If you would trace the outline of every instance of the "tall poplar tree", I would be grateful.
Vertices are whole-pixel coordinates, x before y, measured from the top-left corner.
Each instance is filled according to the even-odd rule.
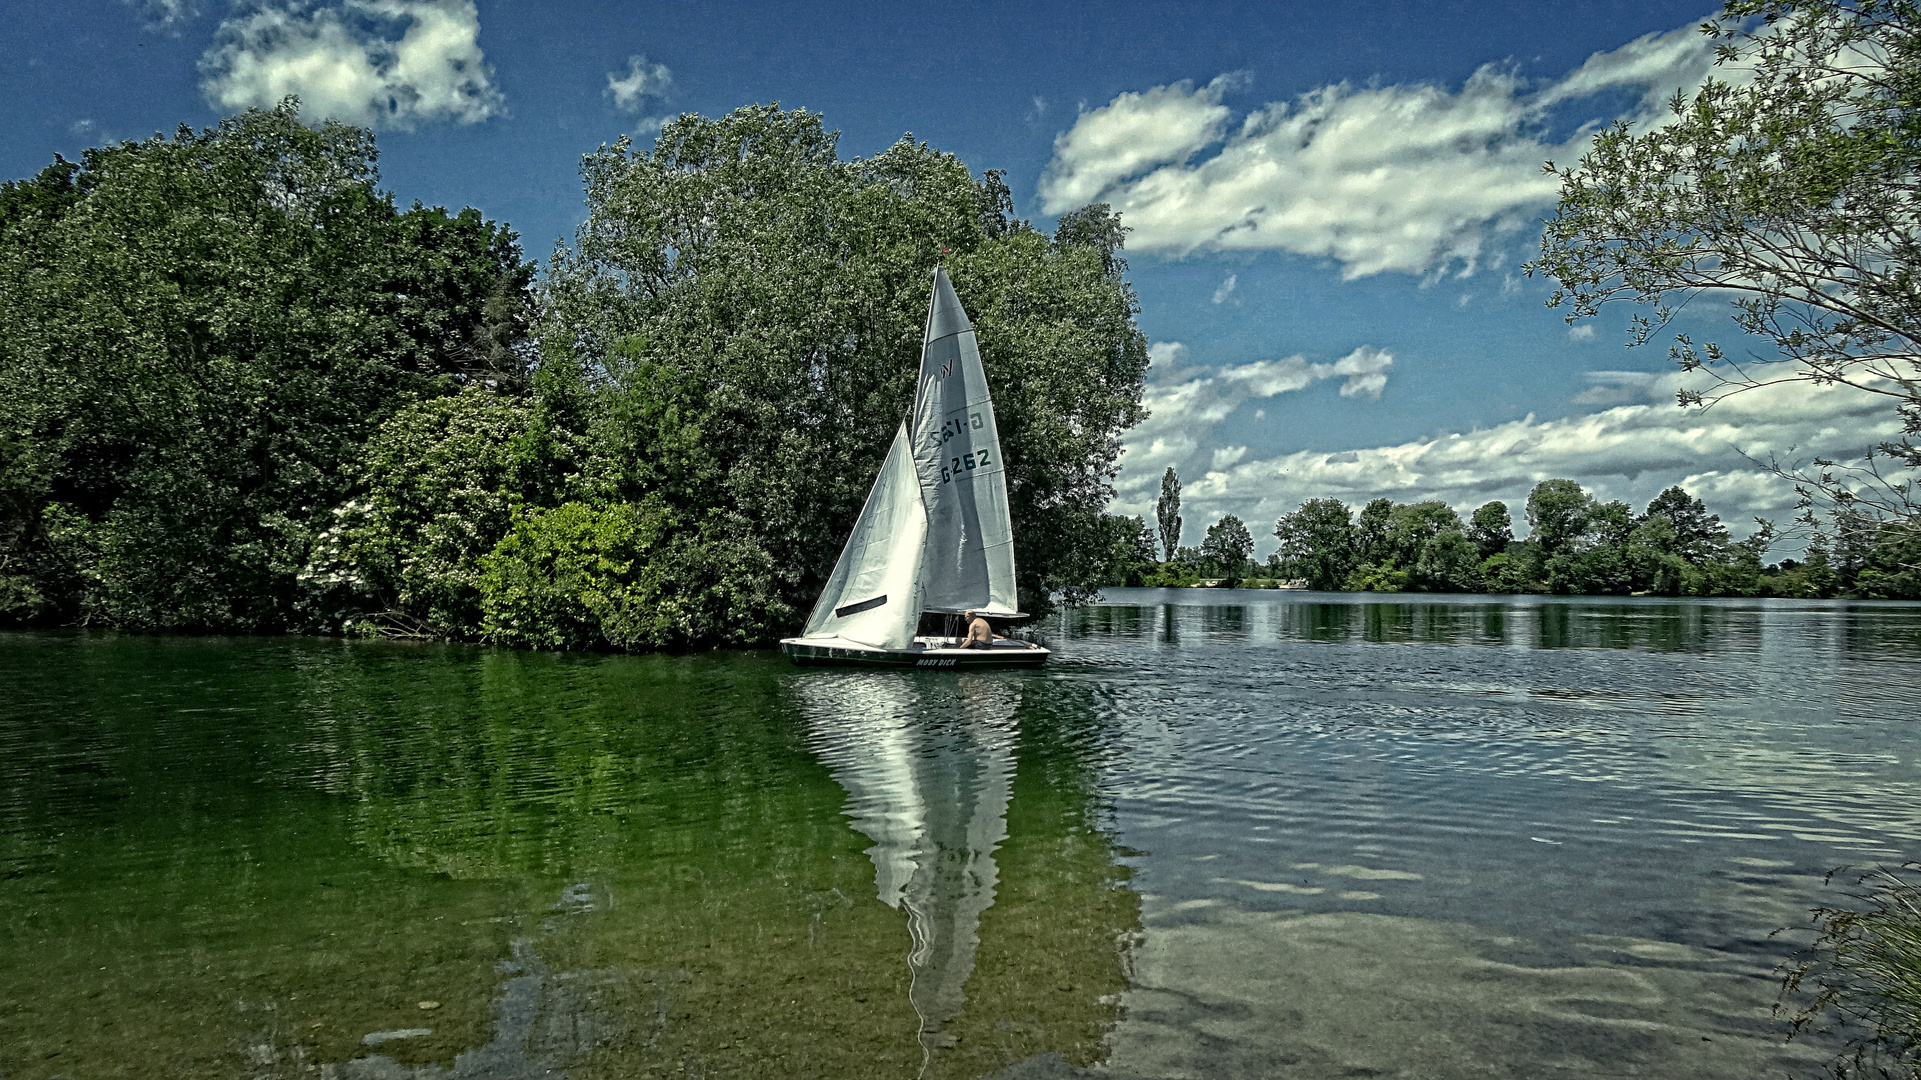
[[[1182,519],[1179,512],[1181,503],[1181,485],[1175,469],[1170,465],[1164,474],[1161,484],[1161,491],[1156,506],[1158,533],[1165,561],[1172,561],[1179,544],[1182,527]]]

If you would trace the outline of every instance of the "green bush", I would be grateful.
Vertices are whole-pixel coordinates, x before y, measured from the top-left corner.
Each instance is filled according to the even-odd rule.
[[[662,595],[661,576],[650,561],[669,521],[659,503],[643,506],[621,503],[598,506],[570,501],[550,510],[534,509],[514,517],[511,531],[479,563],[479,591],[485,639],[501,644],[538,649],[582,649],[660,645],[670,641],[673,611]]]
[[[480,561],[478,589],[484,639],[498,644],[537,649],[658,649],[700,644],[745,644],[767,639],[798,615],[775,596],[773,566],[751,545],[732,540],[716,519],[685,529],[667,504],[651,495],[638,504],[571,502],[549,509],[530,508],[515,515],[510,532]]]
[[[357,494],[333,510],[300,576],[314,620],[323,627],[401,627],[438,636],[473,637],[480,633],[479,560],[507,535],[521,507],[548,505],[568,497],[595,497],[613,488],[612,468],[577,437],[554,426],[544,407],[473,386],[459,395],[416,403],[398,412],[375,433],[352,469]]]
[[[1157,588],[1182,588],[1195,586],[1201,579],[1199,571],[1189,563],[1179,560],[1175,560],[1161,563],[1142,576],[1142,587]]]
[[[1409,571],[1396,568],[1392,564],[1384,565],[1369,562],[1349,573],[1342,586],[1347,591],[1386,593],[1396,593],[1406,590],[1411,575]]]
[[[1789,1016],[1792,1035],[1808,1032],[1839,1033],[1843,1051],[1829,1069],[1838,1078],[1859,1077],[1910,1078],[1921,1076],[1921,884],[1888,869],[1869,871],[1855,880],[1854,906],[1814,909],[1817,937],[1785,974],[1775,1014]],[[1921,873],[1921,862],[1908,862],[1902,869]]]

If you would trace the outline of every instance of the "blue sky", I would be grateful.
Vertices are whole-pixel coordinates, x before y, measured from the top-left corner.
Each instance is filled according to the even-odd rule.
[[[1311,496],[1441,498],[1466,509],[1497,496],[1518,505],[1535,479],[1564,475],[1637,505],[1684,480],[1729,522],[1788,517],[1792,494],[1737,453],[1847,454],[1880,438],[1877,414],[1845,393],[1755,393],[1695,415],[1672,406],[1679,380],[1660,347],[1622,348],[1623,312],[1573,332],[1542,303],[1549,286],[1519,274],[1554,198],[1539,161],[1572,159],[1597,122],[1656,122],[1655,103],[1707,71],[1707,42],[1688,30],[1714,10],[1701,4],[1392,4],[669,5],[441,0],[76,0],[63,5],[11,4],[0,50],[0,175],[29,176],[59,152],[193,124],[297,90],[310,108],[380,128],[384,182],[401,200],[474,206],[515,226],[536,259],[580,221],[579,156],[624,132],[643,140],[663,116],[772,101],[822,112],[846,155],[875,154],[909,131],[974,167],[1006,169],[1021,213],[1041,224],[1091,198],[1116,204],[1131,227],[1130,260],[1155,358],[1148,395],[1156,416],[1129,437],[1117,510],[1148,513],[1162,468],[1177,466],[1186,484],[1190,530],[1235,511],[1264,539],[1276,516]],[[1721,309],[1698,302],[1684,319],[1696,335],[1734,337]]]

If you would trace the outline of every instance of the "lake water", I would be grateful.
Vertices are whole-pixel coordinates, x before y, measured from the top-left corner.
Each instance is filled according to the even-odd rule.
[[[1300,593],[1110,590],[1105,603],[1067,611],[1041,629],[1057,656],[1041,673],[863,672],[793,668],[771,652],[627,658],[308,639],[150,638],[73,632],[0,634],[0,1077],[1065,1077],[1755,1077],[1814,1072],[1827,1046],[1783,1042],[1769,1015],[1775,976],[1811,906],[1840,899],[1824,872],[1921,854],[1921,607],[1833,602],[1401,598]]]

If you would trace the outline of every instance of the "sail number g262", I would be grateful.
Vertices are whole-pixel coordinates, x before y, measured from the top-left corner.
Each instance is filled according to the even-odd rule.
[[[988,451],[982,447],[962,456],[951,457],[948,464],[942,466],[941,477],[943,483],[989,464]]]

